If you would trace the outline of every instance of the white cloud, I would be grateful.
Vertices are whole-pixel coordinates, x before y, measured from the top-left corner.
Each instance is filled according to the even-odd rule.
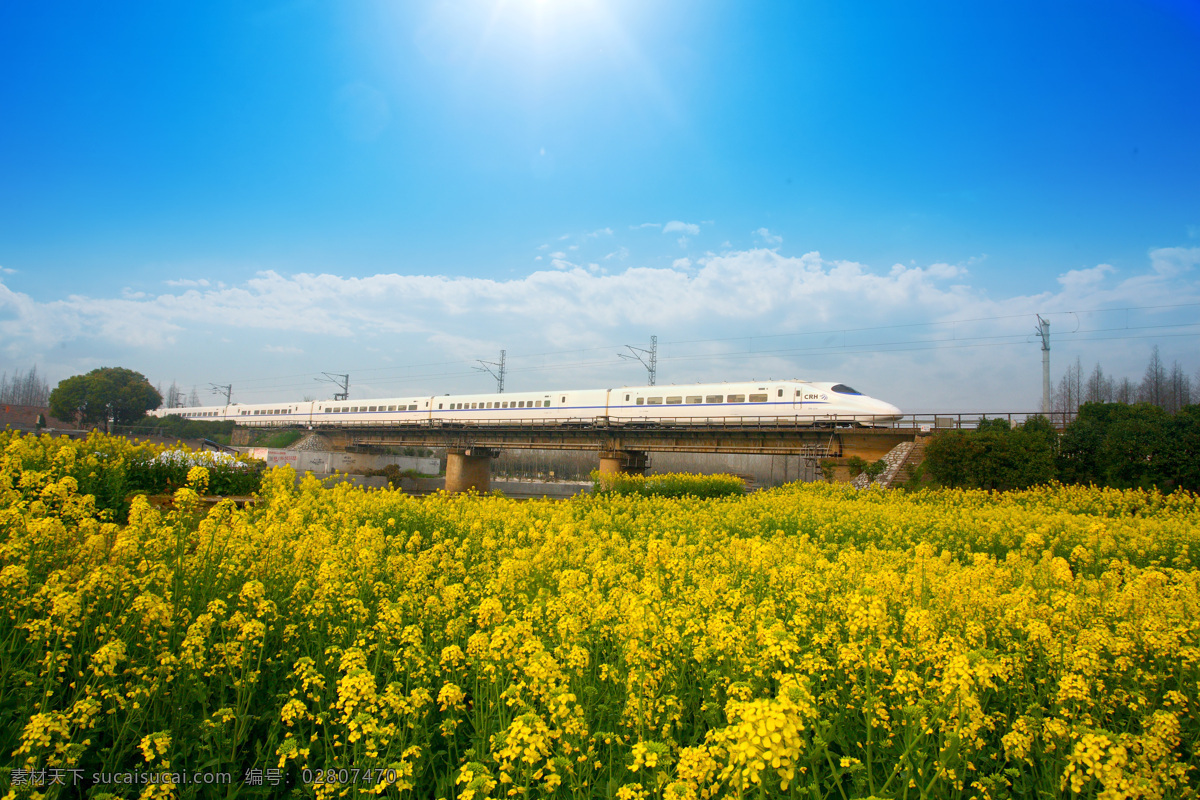
[[[1115,273],[1115,268],[1107,264],[1101,264],[1091,268],[1070,270],[1056,278],[1060,284],[1068,289],[1077,291],[1097,286],[1110,274]]]
[[[1040,391],[1040,349],[1028,341],[1036,312],[1051,316],[1054,375],[1077,355],[1087,364],[1099,359],[1110,373],[1140,376],[1151,341],[1128,337],[1159,334],[1150,325],[1195,319],[1194,310],[1122,312],[1116,323],[1094,310],[1200,302],[1193,270],[1200,253],[1182,247],[1154,250],[1141,271],[1121,277],[1107,265],[1065,271],[1035,294],[998,298],[973,285],[964,265],[939,263],[878,269],[812,252],[796,257],[762,248],[674,260],[670,268],[625,264],[607,274],[593,261],[581,267],[555,252],[550,265],[512,280],[386,273],[364,277],[266,271],[228,287],[187,287],[157,295],[94,297],[75,295],[44,303],[0,284],[0,336],[6,357],[19,363],[62,350],[63,356],[40,361],[54,379],[68,376],[76,365],[93,361],[128,364],[156,380],[238,382],[238,375],[272,376],[271,357],[304,353],[314,370],[358,371],[375,368],[365,348],[398,354],[400,365],[489,357],[498,349],[508,349],[513,388],[617,385],[636,378],[614,358],[611,366],[598,365],[594,356],[522,361],[522,355],[606,346],[614,342],[660,336],[660,380],[667,382],[789,376],[842,380],[913,410],[1025,410],[1035,407]],[[411,391],[463,391],[475,386],[471,373],[455,368],[419,370],[415,376],[397,367]],[[1164,359],[1180,358],[1188,372],[1195,371],[1194,338],[1163,339]],[[1110,332],[1127,319],[1134,332]],[[270,397],[285,398],[294,378]]]
[[[9,275],[16,274],[17,270],[10,268],[0,266],[0,274],[5,274]]]
[[[210,282],[206,279],[174,279],[164,281],[165,285],[173,287],[206,287],[210,286]]]
[[[698,235],[700,228],[698,224],[686,223],[678,220],[674,220],[665,224],[662,229],[663,234],[680,232],[692,236]]]
[[[584,235],[584,239],[596,238],[603,236],[609,236],[613,235],[613,231],[610,227],[606,227],[591,232]]]
[[[1192,248],[1175,247],[1154,249],[1150,253],[1152,265],[1157,273],[1164,276],[1174,276],[1190,271],[1200,264],[1200,247]]]
[[[761,227],[752,233],[770,247],[774,247],[782,244],[783,240],[782,236],[774,235],[765,227]]]
[[[604,256],[604,260],[611,260],[615,258],[622,261],[626,260],[630,253],[627,247],[621,246],[615,251],[611,252]]]
[[[651,228],[658,228],[662,227],[662,223],[652,223],[649,222],[636,225],[631,225],[629,229],[633,230]]]
[[[557,251],[550,254],[549,258],[556,259],[561,259],[566,258],[567,254],[563,251]]]

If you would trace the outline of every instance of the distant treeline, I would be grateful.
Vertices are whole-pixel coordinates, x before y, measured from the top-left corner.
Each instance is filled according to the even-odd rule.
[[[5,404],[43,407],[47,407],[50,390],[47,382],[38,374],[36,364],[26,372],[16,371],[11,376],[5,371],[0,377],[0,403]]]
[[[1043,417],[1036,416],[1013,428],[1003,419],[984,420],[976,430],[940,432],[928,445],[923,469],[939,484],[951,487],[995,489],[1019,489],[1056,480],[1071,484],[1091,484],[1120,488],[1158,488],[1166,492],[1181,489],[1200,492],[1200,404],[1185,405],[1173,413],[1151,403],[1119,403],[1091,402],[1081,405],[1075,418],[1061,434]]]
[[[1052,411],[1068,415],[1075,413],[1084,403],[1148,403],[1173,414],[1193,402],[1193,387],[1200,389],[1200,371],[1193,380],[1177,360],[1169,367],[1163,362],[1157,344],[1152,350],[1147,366],[1141,380],[1136,382],[1127,377],[1116,378],[1106,373],[1099,362],[1086,377],[1079,358],[1068,368],[1059,380],[1052,393]]]

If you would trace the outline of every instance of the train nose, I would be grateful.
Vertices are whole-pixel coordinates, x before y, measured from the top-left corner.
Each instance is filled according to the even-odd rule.
[[[904,413],[895,405],[881,401],[876,401],[877,409],[874,413],[880,418],[891,421],[898,420]]]

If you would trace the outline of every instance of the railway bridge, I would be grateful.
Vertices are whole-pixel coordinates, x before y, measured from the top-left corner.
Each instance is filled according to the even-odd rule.
[[[599,472],[644,474],[650,452],[793,455],[814,459],[834,459],[838,465],[855,456],[873,463],[904,442],[913,442],[935,430],[975,428],[984,417],[1004,418],[1017,425],[1032,413],[911,414],[886,424],[857,421],[819,420],[782,417],[735,417],[711,419],[701,426],[686,420],[626,421],[607,418],[563,424],[524,420],[499,420],[469,424],[451,423],[390,424],[364,423],[315,424],[304,428],[323,435],[338,449],[363,452],[389,447],[433,447],[446,449],[446,491],[489,490],[491,460],[504,449],[556,449],[597,452]],[[233,444],[247,444],[253,428],[239,427],[234,430]]]
[[[489,490],[491,460],[503,449],[555,449],[597,452],[600,473],[645,473],[649,452],[797,455],[814,459],[842,459],[857,455],[874,462],[900,443],[913,440],[920,430],[915,427],[901,429],[860,425],[799,426],[787,420],[732,418],[703,425],[662,422],[634,425],[602,421],[569,425],[519,421],[500,421],[476,424],[314,425],[310,429],[330,440],[337,449],[366,452],[387,447],[434,447],[447,449],[446,491]],[[247,443],[250,428],[235,429],[234,443]]]

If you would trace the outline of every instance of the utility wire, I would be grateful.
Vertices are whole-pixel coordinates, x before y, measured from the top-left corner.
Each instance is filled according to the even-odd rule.
[[[903,340],[766,350],[712,351],[660,356],[661,360],[674,362],[734,356],[758,358],[791,354],[897,352],[913,349],[912,345],[931,344],[936,346],[915,349],[935,349],[938,343],[957,342],[957,346],[981,346],[992,339],[1011,340],[999,344],[1022,344],[1029,338],[1024,334],[999,334],[990,336]],[[1029,314],[1010,315],[855,328],[842,328],[788,333],[673,341],[666,344],[707,344],[813,336],[832,336],[875,331],[908,329],[1010,319],[1025,319]],[[472,369],[412,373],[411,369],[421,367],[471,365],[476,362],[465,360],[427,362],[414,365],[362,368],[362,372],[404,371],[404,379],[381,375],[367,382],[373,387],[403,385],[429,379],[461,378],[474,374]],[[1060,334],[1062,338],[1076,341],[1153,338],[1148,336],[1084,337],[1080,334],[1117,331],[1128,332],[1195,327],[1200,323],[1175,323],[1159,325],[1124,326],[1087,329]],[[612,366],[611,358],[510,367],[509,372],[529,373]],[[310,383],[267,383],[290,378],[312,378],[312,373],[299,373],[293,375],[247,379],[238,384],[263,383],[268,385],[247,388],[248,393],[311,388]],[[1057,316],[1069,314],[1194,307],[1200,303],[1179,304],[1050,312]],[[512,360],[561,355],[578,355],[609,350],[613,345],[512,356]],[[1173,337],[1199,335],[1195,333],[1173,334],[1161,333]]]

